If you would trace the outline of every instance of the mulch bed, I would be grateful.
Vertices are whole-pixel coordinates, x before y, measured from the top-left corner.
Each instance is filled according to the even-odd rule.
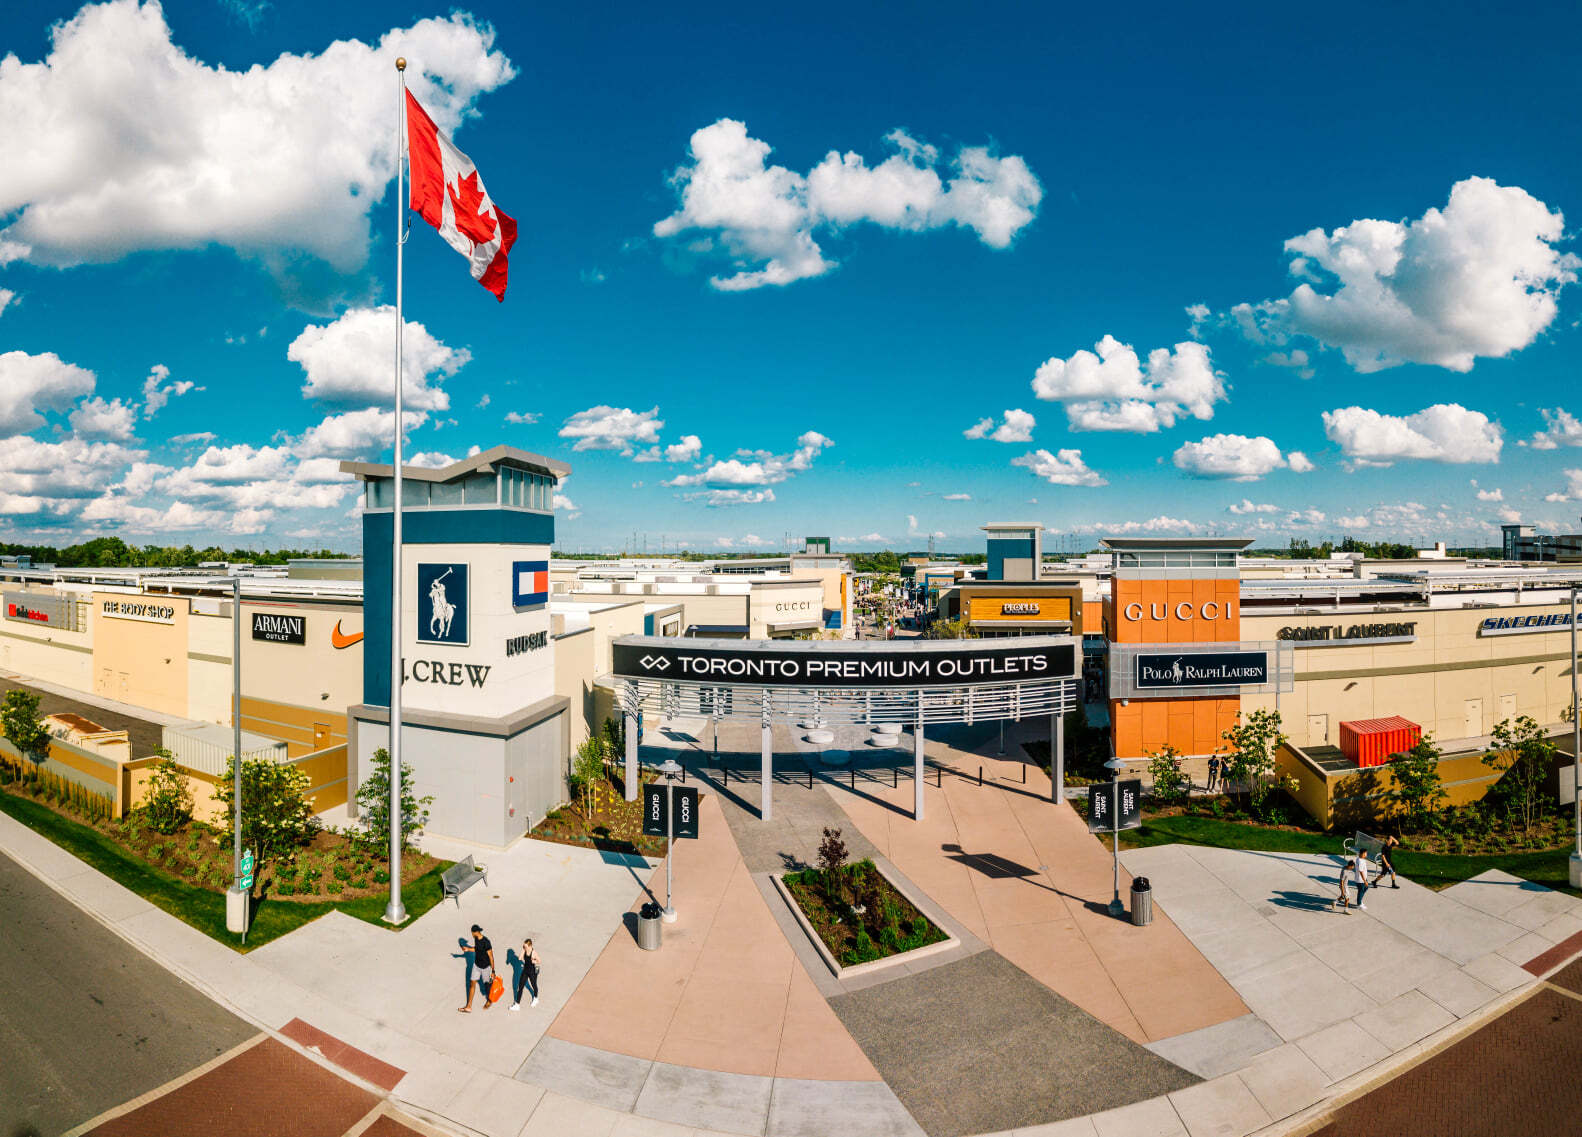
[[[834,895],[827,885],[827,870],[811,869],[785,875],[782,879],[801,910],[837,961],[846,966],[875,961],[946,940],[948,935],[925,917],[868,859],[839,869],[845,879],[843,895]],[[852,901],[862,904],[864,911],[857,912]]]

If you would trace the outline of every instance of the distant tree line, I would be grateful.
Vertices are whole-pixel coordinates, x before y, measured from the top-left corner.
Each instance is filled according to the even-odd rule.
[[[245,562],[264,565],[282,565],[294,558],[344,558],[357,555],[328,550],[284,549],[275,550],[225,549],[215,546],[198,549],[189,544],[180,547],[151,545],[139,546],[131,545],[116,537],[100,537],[79,544],[58,548],[50,546],[0,543],[0,555],[27,555],[36,563],[49,563],[66,568],[152,567],[163,568],[188,568],[207,562]]]

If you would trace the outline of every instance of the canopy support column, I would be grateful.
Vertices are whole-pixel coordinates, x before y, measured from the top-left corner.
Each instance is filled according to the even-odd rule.
[[[762,821],[772,820],[773,755],[772,722],[770,696],[766,691],[762,697],[761,728],[761,790],[760,817]]]
[[[918,690],[917,695],[917,710],[914,731],[914,743],[915,747],[914,764],[914,821],[921,821],[924,816],[925,739],[923,708],[924,691]]]
[[[636,801],[638,793],[638,745],[636,708],[638,701],[637,684],[629,682],[625,685],[624,714],[625,759],[624,794],[626,801]]]
[[[1065,767],[1063,714],[1057,712],[1051,715],[1051,801],[1058,803],[1064,800],[1064,783]]]

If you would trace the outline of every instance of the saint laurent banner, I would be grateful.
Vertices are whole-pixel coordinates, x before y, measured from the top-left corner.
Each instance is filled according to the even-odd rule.
[[[897,647],[876,641],[868,650],[837,644],[792,650],[751,642],[690,643],[646,638],[633,643],[613,643],[613,673],[618,678],[779,687],[907,688],[978,685],[1074,678],[1079,670],[1076,643],[1068,637],[1025,637],[1015,642],[995,641],[995,646]]]

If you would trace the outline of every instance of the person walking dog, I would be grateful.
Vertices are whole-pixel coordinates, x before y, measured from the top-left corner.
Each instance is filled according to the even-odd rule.
[[[531,994],[531,1006],[537,1006],[539,999],[539,980],[541,969],[541,960],[530,937],[523,941],[522,956],[523,965],[517,980],[513,996],[513,1002],[510,1009],[514,1011],[519,1010],[523,989],[530,986]]]
[[[465,1014],[472,1009],[475,987],[483,993],[485,998],[484,1009],[488,1009],[496,997],[492,990],[495,974],[494,950],[492,944],[479,925],[473,924],[470,929],[473,942],[473,959],[468,983],[466,1004],[458,1010]]]

